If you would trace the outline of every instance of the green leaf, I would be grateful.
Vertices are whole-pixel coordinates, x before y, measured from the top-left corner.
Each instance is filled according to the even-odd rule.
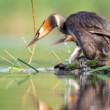
[[[110,76],[102,74],[92,74],[98,78],[105,80],[110,80]]]
[[[89,71],[89,73],[92,73],[100,71],[105,70],[110,68],[110,65],[105,66],[99,67],[93,70]]]

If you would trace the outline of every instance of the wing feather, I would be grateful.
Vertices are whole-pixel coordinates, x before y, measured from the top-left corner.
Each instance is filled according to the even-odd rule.
[[[70,15],[67,19],[68,23],[67,22],[68,27],[69,25],[73,25],[73,27],[77,29],[77,30],[81,32],[80,28],[81,29],[82,29],[88,32],[93,34],[97,34],[104,35],[110,37],[110,23],[105,19],[97,14],[93,12],[87,12],[83,11],[85,12],[79,12],[75,14]]]

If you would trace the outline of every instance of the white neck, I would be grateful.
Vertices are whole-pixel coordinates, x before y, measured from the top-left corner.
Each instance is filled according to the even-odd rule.
[[[65,21],[65,18],[59,14],[55,14],[54,17],[55,17],[58,28],[61,29],[62,28]]]

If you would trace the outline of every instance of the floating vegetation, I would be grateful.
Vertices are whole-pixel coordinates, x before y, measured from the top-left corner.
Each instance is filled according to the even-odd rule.
[[[90,61],[86,62],[86,65],[90,67],[94,67],[99,65],[101,63],[97,60],[88,60]]]
[[[74,62],[73,63],[66,66],[65,69],[68,70],[72,70],[77,68],[78,66],[78,62],[76,61]]]
[[[75,61],[71,64],[63,64],[61,63],[57,65],[54,67],[55,71],[55,74],[58,75],[71,75],[75,76],[73,75],[79,76],[81,74],[83,75],[84,73],[84,76],[94,76],[101,79],[108,79],[106,80],[110,79],[110,66],[101,66],[99,62],[100,61],[94,60],[89,60],[89,61],[87,60],[84,66],[80,66],[80,62],[79,61]]]
[[[90,71],[88,72],[91,73],[98,72],[99,71],[106,70],[110,68],[110,65],[106,65],[108,66],[97,67],[97,68]]]

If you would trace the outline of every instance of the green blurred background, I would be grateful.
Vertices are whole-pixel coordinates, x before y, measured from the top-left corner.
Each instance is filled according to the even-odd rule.
[[[8,56],[4,51],[4,50],[8,50],[11,54],[17,58],[20,58],[25,61],[28,62],[30,55],[26,47],[21,39],[21,37],[23,37],[28,41],[26,42],[30,42],[34,36],[33,19],[32,15],[32,11],[31,0],[0,0],[0,56],[2,56],[8,59],[14,63],[15,61]],[[66,17],[73,13],[80,11],[93,11],[100,14],[102,16],[103,16],[110,21],[110,0],[34,0],[36,23],[37,29],[40,27],[42,23],[50,14],[55,13],[59,13]],[[10,76],[10,74],[8,74],[0,73],[0,110],[32,110],[33,108],[33,103],[32,98],[28,99],[27,100],[26,104],[23,108],[22,102],[22,98],[25,93],[29,87],[30,86],[30,82],[29,80],[20,85],[18,85],[19,80],[20,81],[25,80],[26,75],[24,74],[17,74]],[[63,62],[64,60],[68,58],[74,49],[75,44],[73,43],[68,43],[68,47],[63,44],[62,44],[55,46],[51,45],[54,41],[63,36],[56,28],[43,39],[37,42],[36,47],[36,49],[32,63],[33,67],[52,67],[56,64],[58,64],[58,63],[57,59],[53,56],[51,51],[53,50],[59,55]],[[58,110],[61,106],[63,102],[63,96],[65,92],[67,87],[65,87],[65,81],[64,79],[60,80],[54,75],[53,74],[45,73],[41,73],[33,77],[35,79],[33,79],[35,84],[37,97],[38,98],[46,102],[54,108],[54,110]],[[0,67],[7,67],[12,66],[0,58]],[[53,89],[52,88],[57,84],[57,86],[54,92],[56,93],[53,93]]]
[[[0,35],[17,36],[21,35],[26,36],[32,36],[33,34],[33,24],[31,4],[31,0],[0,0]],[[71,14],[76,12],[85,10],[88,11],[92,11],[96,12],[109,19],[110,15],[109,9],[110,11],[110,5],[109,7],[110,2],[109,0],[103,1],[105,0],[53,0],[55,1],[49,0],[33,0],[35,1],[34,6],[35,4],[35,9],[36,21],[37,29],[41,25],[45,18],[47,18],[50,14],[55,13],[60,13],[64,16],[66,17]]]

